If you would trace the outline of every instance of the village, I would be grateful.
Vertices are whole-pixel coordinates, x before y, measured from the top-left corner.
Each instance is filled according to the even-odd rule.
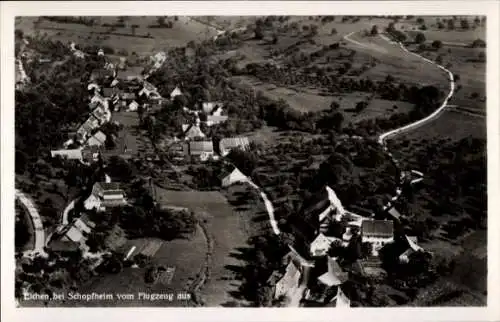
[[[414,196],[440,177],[421,155],[417,160],[406,161],[411,142],[397,139],[425,124],[432,124],[450,106],[448,102],[457,91],[458,78],[448,68],[409,47],[412,42],[399,42],[391,33],[357,36],[356,31],[346,32],[335,45],[326,45],[312,56],[342,50],[335,59],[353,61],[354,53],[372,41],[432,70],[432,85],[406,87],[404,81],[385,73],[382,80],[359,79],[359,83],[342,74],[326,77],[317,69],[306,76],[293,67],[298,76],[285,80],[296,84],[295,92],[306,83],[309,92],[321,80],[330,93],[329,107],[315,112],[312,102],[300,112],[290,106],[286,99],[274,97],[279,90],[262,90],[266,80],[276,88],[286,71],[271,64],[250,63],[241,68],[238,58],[220,58],[230,49],[260,40],[269,49],[282,39],[259,37],[258,29],[286,23],[286,18],[268,19],[230,33],[216,30],[218,35],[177,47],[127,55],[104,46],[82,47],[71,41],[54,45],[60,53],[52,59],[33,52],[44,40],[20,36],[21,49],[16,64],[16,91],[22,103],[31,100],[32,90],[47,89],[46,78],[33,68],[70,78],[72,82],[60,106],[75,106],[75,111],[64,115],[63,125],[46,137],[54,138],[36,150],[24,141],[19,153],[30,151],[29,167],[16,177],[16,216],[29,218],[32,227],[30,240],[16,251],[16,294],[33,291],[46,292],[83,288],[98,292],[110,289],[127,292],[144,287],[155,292],[180,290],[191,294],[189,300],[167,306],[349,307],[406,305],[417,299],[419,292],[452,271],[456,255],[442,255],[445,243],[454,244],[452,232],[479,219],[449,225],[444,218],[455,212],[443,210],[426,191],[423,198]],[[346,108],[342,97],[363,95]],[[477,142],[469,138],[460,147],[473,150]],[[362,110],[372,103],[382,106],[378,112]],[[286,49],[272,54],[276,59],[287,59]],[[56,107],[50,99],[41,98],[39,102]],[[304,28],[300,37],[315,37]],[[26,122],[19,125],[24,131],[34,124]],[[362,120],[365,111],[374,120]],[[453,155],[453,163],[465,160]],[[283,37],[289,30],[277,29]],[[248,89],[247,79],[255,81]]]
[[[360,216],[345,209],[333,190],[327,186],[323,198],[304,212],[303,216],[308,219],[297,228],[296,235],[301,237],[306,246],[301,254],[294,245],[289,245],[290,252],[284,259],[284,272],[276,271],[269,277],[275,284],[274,298],[283,302],[288,306],[320,306],[349,307],[351,302],[342,290],[342,284],[348,280],[350,275],[373,276],[384,274],[379,252],[385,245],[395,243],[402,245],[398,260],[406,265],[415,253],[428,254],[417,243],[416,237],[396,234],[395,227],[400,219],[400,214],[390,203],[387,207],[388,218],[383,220]],[[113,113],[123,111],[130,113],[147,113],[160,107],[164,101],[178,102],[183,90],[177,86],[166,99],[160,96],[155,86],[147,81],[148,75],[143,74],[143,69],[137,67],[127,68],[123,62],[119,67],[107,62],[103,67],[92,72],[87,87],[89,94],[89,117],[62,146],[64,148],[50,151],[52,156],[89,164],[102,161],[109,138],[99,129],[106,123],[113,122],[119,126],[113,119]],[[183,111],[192,121],[182,125],[178,136],[172,138],[173,161],[181,162],[219,160],[225,157],[233,149],[247,150],[251,147],[248,137],[234,137],[222,138],[215,146],[212,139],[204,134],[200,127],[202,123],[207,127],[227,121],[223,102],[201,102],[198,106],[182,106]],[[47,245],[54,250],[81,249],[92,256],[86,243],[87,237],[95,226],[85,211],[105,212],[127,204],[127,198],[119,182],[113,182],[106,174],[104,182],[94,182],[90,196],[84,202],[84,209],[79,217],[64,221]],[[248,183],[256,189],[261,189],[236,168],[222,180],[222,188],[241,183]],[[151,57],[153,68],[149,73],[161,66],[167,58],[163,51]],[[71,44],[75,57],[85,59],[85,54]],[[267,200],[271,225],[275,221],[271,202]],[[422,181],[422,174],[414,171],[419,176],[409,184]],[[393,201],[402,193],[399,186]],[[347,260],[353,253],[355,257],[354,261]],[[132,248],[124,259],[128,259],[133,250]],[[96,55],[105,55],[101,49]],[[275,228],[275,233],[280,234],[279,229]],[[127,153],[126,145],[122,152]],[[404,172],[401,179],[404,184]]]

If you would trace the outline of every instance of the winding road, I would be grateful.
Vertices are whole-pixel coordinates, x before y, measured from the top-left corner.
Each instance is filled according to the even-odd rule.
[[[383,210],[390,208],[393,202],[397,200],[401,194],[401,186],[405,178],[405,174],[399,167],[399,162],[389,150],[386,144],[387,140],[399,135],[415,129],[437,118],[445,109],[453,95],[455,90],[455,86],[454,75],[447,69],[441,65],[418,54],[410,51],[400,42],[393,41],[383,34],[379,34],[380,37],[391,44],[398,46],[404,51],[409,54],[417,57],[437,67],[446,73],[450,82],[449,91],[446,97],[440,106],[431,114],[424,118],[414,122],[386,132],[378,136],[378,142],[382,147],[385,153],[389,156],[400,172],[400,182],[396,189],[396,193],[384,207]],[[344,36],[344,39],[359,46],[370,48],[370,47],[363,44],[350,38],[348,38],[356,32],[352,32]],[[417,178],[410,183],[415,183],[422,180],[422,178]],[[417,171],[412,171],[417,174],[424,175]]]
[[[30,216],[33,226],[35,234],[35,241],[33,250],[26,251],[23,255],[29,257],[33,255],[45,255],[44,246],[45,248],[45,233],[42,221],[38,211],[31,199],[22,192],[16,189],[15,194],[16,199],[20,201],[23,206],[28,212]]]

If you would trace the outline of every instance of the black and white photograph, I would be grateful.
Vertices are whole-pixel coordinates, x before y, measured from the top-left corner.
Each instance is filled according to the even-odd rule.
[[[487,105],[491,94],[487,89],[490,58],[487,14],[455,14],[450,6],[450,14],[338,14],[334,11],[311,15],[289,14],[227,15],[180,15],[158,10],[155,15],[86,15],[82,14],[18,15],[13,18],[13,106],[8,107],[13,114],[12,159],[12,200],[5,200],[2,184],[2,204],[12,202],[12,214],[2,212],[2,235],[4,215],[12,217],[12,244],[2,244],[2,251],[14,247],[10,280],[15,279],[13,296],[16,308],[121,307],[192,308],[386,308],[419,307],[486,307],[489,301],[488,276],[488,218],[497,212],[488,209],[489,189]]]

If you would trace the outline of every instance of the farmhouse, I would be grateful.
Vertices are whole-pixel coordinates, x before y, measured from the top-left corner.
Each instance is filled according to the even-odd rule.
[[[222,179],[222,187],[227,187],[233,184],[242,182],[246,182],[248,179],[239,169],[235,168],[231,173]]]
[[[98,161],[100,153],[99,146],[95,145],[91,145],[93,146],[85,146],[82,150],[82,161],[86,163],[90,163]]]
[[[154,96],[158,96],[157,88],[153,85],[150,83],[144,80],[143,87],[139,93],[138,95],[140,96],[144,95],[149,98],[149,97]]]
[[[176,96],[183,95],[183,94],[179,88],[180,87],[175,87],[175,89],[170,93],[170,97],[172,101]]]
[[[205,135],[201,130],[199,126],[200,125],[190,124],[183,124],[182,126],[182,130],[184,134],[186,140],[190,139],[199,138],[203,138],[206,136]]]
[[[370,220],[363,220],[361,227],[362,243],[368,242],[368,243],[372,244],[373,255],[377,255],[379,250],[385,245],[394,241],[393,230],[394,230],[392,221],[380,220]]]
[[[236,137],[232,138],[222,138],[219,144],[219,149],[220,153],[222,156],[226,156],[233,149],[247,150],[249,147],[250,143],[248,138],[246,137]]]
[[[330,247],[333,242],[337,241],[342,244],[342,240],[340,238],[332,237],[328,237],[323,234],[324,233],[319,233],[315,240],[311,243],[310,248],[310,252],[311,256],[316,257],[326,256],[328,251]]]
[[[106,140],[106,136],[103,132],[99,131],[92,136],[92,137],[88,139],[87,144],[89,146],[99,146],[97,147],[104,145],[104,144]]]
[[[201,161],[206,161],[209,159],[214,157],[214,151],[213,142],[211,141],[190,141],[189,144],[189,155],[193,158],[199,159]]]
[[[95,223],[89,220],[88,215],[84,215],[79,218],[75,219],[64,231],[64,235],[61,239],[61,241],[66,242],[72,242],[80,245],[80,247],[84,246],[88,236],[91,232],[94,227],[95,229]]]
[[[94,184],[91,194],[84,204],[86,210],[95,209],[98,211],[103,211],[107,208],[116,207],[122,206],[128,204],[125,198],[124,191],[120,188],[118,183],[98,182]]]
[[[284,258],[285,262],[288,262],[285,274],[283,276],[276,284],[275,289],[275,299],[279,298],[283,296],[290,298],[302,298],[302,294],[305,290],[309,280],[311,270],[314,266],[314,263],[308,261],[301,256],[293,247],[289,246],[290,251]]]
[[[228,120],[228,116],[226,115],[208,115],[206,120],[205,123],[209,127],[214,125],[226,122]]]
[[[91,74],[90,79],[90,81],[94,81],[105,80],[113,78],[115,76],[113,70],[102,68],[98,68],[100,69],[94,69]]]
[[[101,125],[111,120],[111,115],[104,106],[100,106],[98,107],[92,111],[92,115],[97,119],[98,119],[100,125]]]
[[[347,281],[348,277],[348,273],[343,271],[339,265],[335,257],[327,257],[327,263],[328,269],[325,273],[318,277],[318,281],[324,285],[329,287],[336,286],[342,284]]]
[[[66,159],[71,160],[82,160],[82,150],[80,149],[70,149],[68,150],[52,150],[51,153],[51,157],[55,157],[59,156]]]
[[[203,102],[202,105],[202,112],[208,115],[220,115],[220,114],[222,111],[223,103],[219,102]]]
[[[139,106],[139,105],[134,99],[128,106],[128,111],[137,111],[137,110]]]
[[[77,135],[80,137],[80,141],[84,141],[91,131],[99,127],[100,124],[99,119],[92,115],[90,115],[88,119],[81,125],[77,131]]]

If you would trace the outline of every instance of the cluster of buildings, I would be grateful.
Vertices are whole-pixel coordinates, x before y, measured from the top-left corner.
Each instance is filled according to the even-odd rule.
[[[73,219],[66,225],[61,227],[52,237],[49,246],[53,251],[73,251],[80,249],[84,251],[88,251],[88,247],[86,243],[90,235],[97,225],[89,218],[88,214],[84,212],[83,215]],[[94,211],[101,213],[116,207],[121,207],[127,205],[127,201],[124,190],[121,188],[119,183],[110,182],[110,179],[105,182],[96,182],[93,186],[91,194],[84,202],[84,211]]]
[[[285,298],[288,306],[308,305],[313,306],[349,306],[350,302],[344,289],[344,285],[351,275],[375,276],[383,272],[381,267],[380,250],[386,245],[395,242],[394,225],[394,220],[379,220],[358,215],[345,209],[333,190],[327,186],[324,192],[317,201],[303,211],[301,219],[293,223],[296,237],[302,247],[297,250],[291,247],[288,255],[284,257],[285,272],[271,277],[277,280],[275,288],[275,299]],[[424,251],[417,243],[416,237],[403,236],[408,248],[399,257],[400,263],[408,263],[411,254],[415,252]],[[361,245],[368,246],[368,253],[361,256],[355,254],[354,260],[346,261],[343,254],[357,249],[361,253]]]

